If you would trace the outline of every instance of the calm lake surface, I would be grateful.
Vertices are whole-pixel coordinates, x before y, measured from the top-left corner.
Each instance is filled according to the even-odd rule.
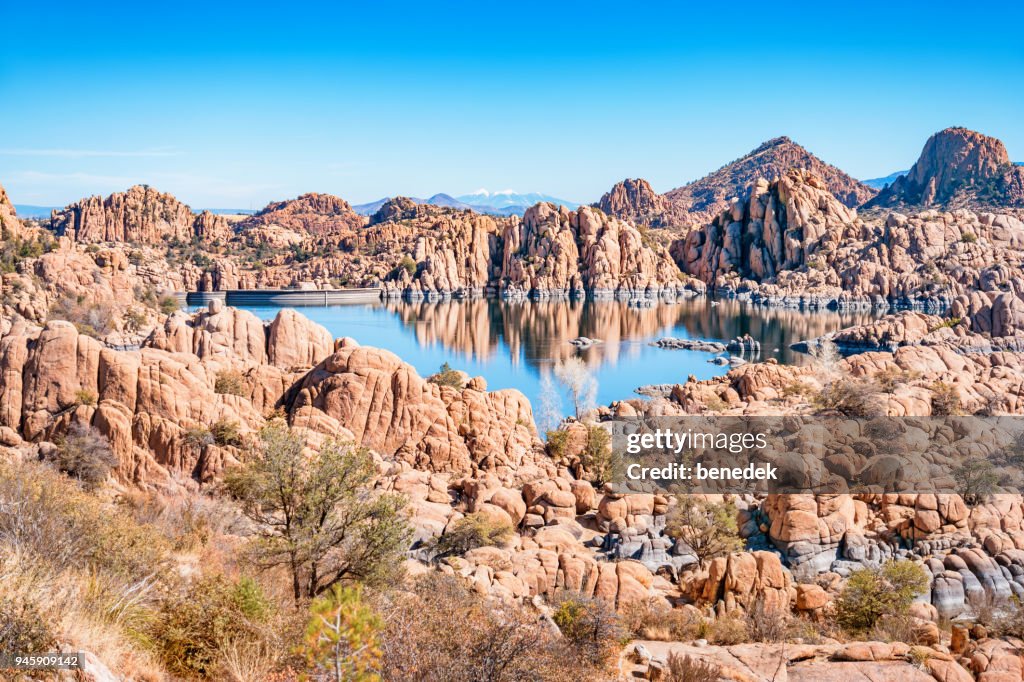
[[[491,300],[436,302],[393,302],[297,308],[302,314],[327,328],[336,337],[349,336],[366,345],[388,349],[415,367],[423,377],[436,372],[442,363],[486,378],[489,389],[516,388],[525,393],[538,412],[541,377],[559,361],[575,355],[583,358],[598,380],[598,405],[636,396],[634,390],[641,385],[684,382],[690,374],[702,380],[723,374],[730,368],[709,363],[713,354],[693,351],[662,349],[649,344],[664,337],[726,341],[747,333],[762,343],[761,360],[773,357],[784,363],[804,363],[807,358],[790,350],[788,344],[869,320],[871,313],[801,312],[760,308],[735,301],[712,302],[702,298],[637,310],[622,302],[606,301],[510,302]],[[278,306],[242,306],[265,320],[277,315]],[[602,340],[587,349],[578,349],[568,341],[581,336]],[[569,411],[569,400],[562,399],[563,412]]]

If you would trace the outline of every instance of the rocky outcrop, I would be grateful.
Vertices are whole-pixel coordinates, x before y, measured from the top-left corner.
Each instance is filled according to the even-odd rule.
[[[1024,206],[1024,170],[1012,165],[1005,147],[1000,140],[959,126],[938,132],[928,139],[917,161],[907,174],[898,178],[868,203],[867,207],[922,206],[963,206],[981,204],[1004,206]]]
[[[609,215],[640,225],[656,228],[685,225],[691,222],[687,213],[679,209],[678,205],[669,201],[663,195],[657,194],[644,178],[622,180],[593,205]]]
[[[171,240],[189,242],[195,234],[196,218],[189,207],[172,196],[145,185],[136,185],[123,192],[112,194],[105,199],[96,195],[54,212],[51,218],[51,228],[59,235],[65,235],[78,242],[134,242],[150,244],[158,244]],[[203,218],[204,227],[210,222],[208,218]]]
[[[467,474],[477,471],[496,471],[505,476],[514,476],[538,461],[541,445],[535,430],[530,402],[517,390],[487,391],[482,378],[473,379],[461,390],[439,386],[420,377],[413,368],[388,351],[360,346],[351,339],[344,339],[334,353],[314,368],[291,390],[284,403],[293,424],[330,435],[342,429],[352,434],[354,441],[388,457],[395,457],[423,470]]]
[[[696,276],[721,295],[746,297],[763,304],[805,308],[840,307],[919,307],[938,312],[947,308],[954,299],[974,291],[1021,291],[1024,285],[1020,245],[1024,242],[1024,223],[1012,215],[973,212],[962,209],[946,213],[926,211],[911,215],[894,213],[865,220],[835,200],[817,177],[794,169],[774,183],[757,182],[750,194],[708,225],[673,243],[671,251],[684,272]]]
[[[674,293],[683,289],[677,271],[667,253],[655,245],[647,243],[635,227],[588,206],[573,211],[544,202],[528,209],[522,220],[512,219],[502,234],[502,259],[497,283],[503,295],[568,295],[588,293],[634,296],[658,295],[663,292]]]
[[[854,221],[855,213],[835,199],[820,178],[805,171],[789,170],[773,183],[759,179],[745,199],[734,202],[729,210],[722,213],[709,225],[690,234],[675,250],[681,268],[711,285],[731,276],[762,281],[775,278],[781,271],[801,268],[827,247],[835,248]]]
[[[293,199],[269,203],[264,209],[245,219],[238,226],[243,233],[263,227],[275,226],[298,233],[318,236],[346,234],[358,229],[366,224],[366,219],[356,213],[346,200],[329,194],[307,193]]]
[[[780,137],[767,141],[745,156],[694,182],[666,193],[665,200],[693,215],[693,223],[698,225],[715,217],[728,208],[733,198],[745,195],[758,179],[777,180],[793,168],[804,170],[822,179],[825,189],[847,207],[857,207],[875,195],[875,191],[837,168],[822,161],[787,137]]]
[[[3,234],[7,238],[19,236],[23,233],[24,228],[19,218],[17,217],[15,209],[2,185],[0,185],[0,234]]]

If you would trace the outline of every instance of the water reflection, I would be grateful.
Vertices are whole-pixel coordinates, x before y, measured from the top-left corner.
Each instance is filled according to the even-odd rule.
[[[807,360],[789,349],[788,344],[871,319],[868,313],[805,312],[759,308],[735,301],[695,300],[640,309],[630,308],[624,301],[518,302],[475,300],[428,303],[397,302],[302,308],[301,313],[325,327],[336,337],[349,336],[364,344],[388,349],[415,367],[421,375],[433,374],[444,361],[475,376],[486,377],[490,389],[517,388],[527,395],[536,408],[540,392],[540,377],[557,362],[579,354],[597,376],[599,404],[635,396],[634,390],[641,385],[684,382],[690,374],[702,380],[723,374],[730,368],[709,363],[714,354],[688,350],[670,350],[650,346],[651,341],[666,337],[725,341],[746,334],[761,342],[761,359],[775,357],[781,362],[802,362]],[[272,306],[253,306],[247,308],[264,319],[272,319],[279,309]],[[582,350],[568,342],[582,335],[602,341]]]
[[[465,358],[488,358],[506,346],[513,358],[521,358],[533,366],[580,355],[594,368],[613,366],[624,351],[638,341],[649,342],[665,336],[684,338],[725,341],[748,334],[761,343],[763,357],[775,357],[786,363],[804,363],[806,357],[789,349],[790,343],[869,321],[872,313],[828,311],[813,313],[758,307],[733,300],[717,302],[694,300],[648,308],[631,308],[624,302],[604,301],[514,302],[475,300],[431,303],[388,302],[384,307],[399,318],[424,346],[439,344]],[[602,342],[580,350],[567,341],[579,337],[598,339]],[[680,351],[660,350],[665,354]]]

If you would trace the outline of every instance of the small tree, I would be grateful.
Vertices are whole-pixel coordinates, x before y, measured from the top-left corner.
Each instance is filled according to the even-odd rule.
[[[978,458],[966,459],[963,464],[953,470],[953,477],[957,484],[957,491],[968,505],[975,505],[984,502],[995,490],[999,480],[999,476],[991,462],[986,459]]]
[[[382,627],[382,621],[362,600],[361,588],[355,587],[343,587],[336,584],[320,598],[312,602],[311,609],[312,617],[307,627],[304,646],[309,663],[316,669],[327,672],[327,678],[339,682],[374,682],[378,680],[382,654],[379,643],[379,633]]]
[[[587,426],[587,443],[580,455],[580,463],[586,476],[594,485],[599,487],[611,480],[619,463],[618,458],[612,449],[611,436],[606,429],[595,423]]]
[[[666,526],[666,534],[675,539],[680,540],[689,547],[697,559],[699,567],[703,568],[708,560],[715,557],[742,550],[743,542],[738,533],[737,510],[733,502],[715,503],[690,495],[676,495],[677,504],[669,516]]]
[[[557,381],[564,386],[571,396],[576,417],[581,418],[583,413],[593,408],[596,400],[598,384],[596,379],[582,359],[574,356],[556,365],[554,369],[554,375]]]
[[[438,372],[428,377],[428,381],[442,386],[446,386],[460,390],[465,387],[465,382],[462,373],[452,368],[447,361],[441,365]]]
[[[884,616],[905,616],[913,600],[928,589],[928,576],[922,567],[911,561],[901,560],[887,563],[879,568],[864,568],[852,572],[835,602],[836,616],[838,624],[849,632],[861,633],[871,628]]]
[[[261,444],[251,460],[225,477],[225,486],[241,503],[245,514],[261,526],[254,554],[256,563],[265,569],[284,565],[291,572],[294,600],[317,597],[339,582],[354,579],[373,584],[385,581],[394,576],[412,533],[403,515],[404,499],[398,496],[374,493],[375,468],[368,450],[329,440],[317,452],[307,455],[302,440],[280,420],[273,420],[261,433]]]

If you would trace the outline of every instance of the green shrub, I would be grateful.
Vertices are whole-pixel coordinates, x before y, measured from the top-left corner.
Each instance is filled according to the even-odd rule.
[[[450,525],[444,534],[435,539],[433,546],[437,556],[441,557],[464,554],[468,551],[479,547],[499,545],[503,544],[512,536],[514,529],[508,524],[494,519],[486,513],[470,513]]]
[[[98,399],[98,397],[95,392],[89,389],[81,389],[75,392],[75,401],[77,405],[96,406]]]
[[[961,242],[966,243],[975,243],[978,238],[974,233],[970,232],[964,232],[961,237]]]
[[[440,367],[438,372],[428,377],[427,381],[443,386],[447,386],[459,390],[465,388],[465,382],[462,373],[451,368],[449,364],[446,362]]]
[[[210,428],[210,432],[215,444],[222,446],[233,446],[237,447],[241,445],[242,441],[239,424],[235,421],[224,418],[214,423]]]
[[[911,561],[902,560],[886,563],[880,568],[864,568],[852,572],[835,602],[835,611],[838,624],[845,630],[854,634],[862,634],[874,627],[883,616],[899,618],[906,616],[914,598],[924,593],[928,587],[928,576],[922,567]]]
[[[558,430],[551,430],[546,433],[546,441],[548,453],[556,462],[561,462],[565,456],[567,447],[571,436],[570,431]]]
[[[999,476],[992,462],[983,458],[969,458],[953,470],[953,476],[957,486],[957,491],[968,505],[975,505],[985,502],[989,496],[995,492],[999,481]]]
[[[177,299],[173,296],[169,295],[165,295],[160,298],[158,302],[158,310],[163,314],[168,315],[179,310],[180,309],[180,305]]]

